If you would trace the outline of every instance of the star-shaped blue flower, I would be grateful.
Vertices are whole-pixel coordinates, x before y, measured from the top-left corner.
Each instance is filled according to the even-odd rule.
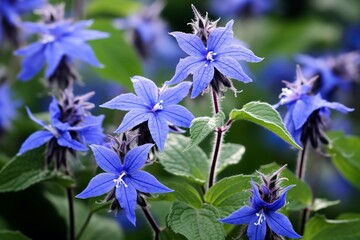
[[[234,45],[233,33],[232,29],[233,23],[233,19],[226,24],[226,27],[220,27],[210,32],[206,47],[199,37],[193,34],[188,34],[180,32],[172,32],[171,35],[175,37],[181,49],[189,55],[187,58],[181,59],[176,68],[175,76],[166,84],[175,84],[186,78],[189,74],[193,74],[193,88],[191,96],[193,98],[197,97],[209,84],[213,78],[216,69],[225,76],[247,83],[252,81],[243,71],[237,60],[244,60],[248,62],[258,62],[262,60],[262,58],[256,57],[252,51],[239,45]]]
[[[188,82],[181,83],[174,87],[159,90],[155,84],[149,79],[138,76],[131,78],[136,94],[130,93],[122,94],[106,103],[99,105],[102,107],[127,111],[130,111],[125,115],[120,127],[114,132],[120,133],[133,128],[142,123],[147,121],[151,136],[159,149],[163,152],[169,129],[169,124],[181,127],[189,127],[194,117],[186,108],[177,104],[179,102],[187,95],[192,84]]]
[[[95,145],[90,146],[94,154],[97,164],[107,173],[100,173],[91,180],[86,188],[79,194],[75,197],[83,199],[102,195],[110,191],[115,187],[115,196],[121,207],[125,212],[128,219],[135,225],[136,221],[135,210],[137,202],[137,191],[145,193],[165,193],[172,192],[172,190],[163,185],[152,175],[140,169],[145,164],[150,150],[153,145],[151,144],[145,144],[130,150],[126,155],[122,163],[118,155],[113,151],[103,146]]]
[[[222,222],[230,224],[248,224],[247,233],[249,240],[264,240],[267,232],[267,226],[274,232],[278,235],[287,237],[292,238],[300,238],[301,236],[295,232],[290,221],[286,216],[282,214],[277,212],[280,208],[284,206],[286,199],[286,194],[294,185],[289,186],[284,189],[278,199],[271,203],[267,203],[260,197],[259,190],[255,183],[251,181],[253,195],[250,201],[252,206],[244,206],[227,217],[220,220]]]
[[[16,51],[15,52],[16,55],[24,57],[22,64],[22,69],[18,76],[19,79],[26,81],[34,77],[42,68],[45,63],[47,63],[47,68],[45,74],[46,78],[48,78],[53,74],[63,58],[66,57],[68,62],[72,59],[78,59],[100,68],[102,66],[96,57],[91,47],[85,41],[106,38],[110,35],[106,33],[93,30],[84,29],[90,26],[94,22],[91,20],[81,21],[74,23],[68,20],[61,20],[57,22],[47,24],[43,23],[35,23],[27,22],[22,24],[24,29],[29,32],[34,33],[38,33],[40,36],[40,40]]]
[[[56,99],[54,97],[49,107],[50,115],[50,124],[48,125],[44,122],[34,117],[30,110],[26,107],[29,118],[44,128],[32,134],[25,140],[20,149],[18,155],[20,155],[29,150],[39,147],[52,139],[56,139],[57,144],[63,147],[72,149],[76,151],[86,151],[88,150],[85,144],[100,144],[103,142],[104,136],[102,127],[103,115],[99,116],[86,115],[77,125],[71,125],[67,122],[61,122],[61,110]],[[76,135],[76,139],[71,135]]]

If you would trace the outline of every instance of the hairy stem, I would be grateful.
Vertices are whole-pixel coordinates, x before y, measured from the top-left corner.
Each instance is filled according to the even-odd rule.
[[[160,228],[156,222],[152,215],[148,209],[147,204],[145,206],[141,206],[143,212],[152,229],[153,229],[154,235],[154,240],[159,240],[160,238]],[[142,197],[140,197],[142,202],[146,203],[145,199]]]
[[[66,189],[68,202],[69,212],[69,235],[70,233],[69,239],[71,240],[75,240],[75,224],[74,209],[73,192],[73,188],[71,187],[69,187]]]
[[[94,212],[89,212],[89,213],[86,219],[79,232],[76,236],[76,240],[79,240],[87,227],[92,217],[93,213]]]
[[[301,212],[300,221],[300,235],[303,235],[304,233],[306,223],[309,217],[310,212],[308,208],[306,208]]]
[[[212,91],[212,101],[213,105],[214,113],[215,114],[219,113],[220,109],[219,108],[219,102],[217,97],[217,93],[213,90]]]
[[[306,140],[303,144],[303,150],[299,151],[298,155],[296,171],[296,175],[299,179],[304,180],[305,178],[305,174],[307,162],[307,151],[308,145]]]

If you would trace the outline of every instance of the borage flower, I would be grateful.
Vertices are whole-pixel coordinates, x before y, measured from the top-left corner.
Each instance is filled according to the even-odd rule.
[[[276,211],[285,205],[287,192],[295,185],[291,185],[283,189],[279,185],[280,181],[284,180],[284,178],[278,178],[278,174],[282,171],[284,166],[269,177],[262,174],[261,175],[263,182],[259,188],[252,180],[251,183],[253,196],[250,199],[250,206],[245,206],[236,211],[229,216],[219,220],[222,222],[230,224],[248,224],[247,231],[247,235],[250,240],[256,240],[273,239],[277,236],[285,236],[291,238],[298,238],[302,237],[295,232],[289,219],[284,215]]]
[[[135,225],[136,223],[135,209],[137,204],[138,192],[145,193],[165,193],[172,192],[172,190],[163,185],[152,175],[140,169],[145,164],[149,152],[152,147],[152,144],[146,144],[132,149],[126,155],[122,162],[118,155],[113,151],[103,146],[93,145],[90,146],[94,154],[97,164],[107,173],[100,173],[91,180],[86,188],[79,194],[75,197],[83,199],[102,195],[115,189],[115,197],[123,210],[124,210],[129,221]]]
[[[142,123],[147,122],[147,126],[153,140],[158,148],[163,152],[169,129],[169,125],[173,125],[181,127],[189,127],[194,117],[186,108],[177,104],[179,102],[187,95],[191,85],[189,82],[184,82],[174,87],[159,90],[155,84],[149,79],[138,76],[131,78],[136,94],[130,93],[122,94],[115,98],[101,105],[101,107],[129,111],[125,116],[120,126],[115,132],[120,133],[132,129]]]
[[[210,28],[211,31],[207,37],[205,37],[206,41],[202,38],[194,34],[188,34],[181,32],[172,32],[171,35],[175,37],[181,49],[189,55],[187,58],[181,59],[176,68],[175,74],[171,80],[166,83],[169,84],[175,84],[186,78],[189,74],[193,74],[193,88],[191,96],[193,98],[197,97],[210,83],[216,75],[221,74],[227,77],[233,78],[242,82],[247,83],[252,81],[243,71],[237,60],[244,60],[248,62],[258,62],[262,60],[262,58],[256,57],[252,51],[242,46],[234,44],[233,31],[232,32],[233,19],[226,24],[226,27]],[[230,87],[232,83],[225,83],[225,87]]]

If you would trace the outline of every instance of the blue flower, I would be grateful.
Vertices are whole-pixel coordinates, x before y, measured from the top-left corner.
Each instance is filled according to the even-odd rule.
[[[258,62],[262,60],[262,58],[256,57],[252,51],[239,45],[234,45],[232,28],[233,24],[233,19],[226,24],[226,27],[219,27],[210,32],[206,45],[200,37],[193,34],[188,34],[180,32],[172,32],[171,35],[175,37],[181,49],[189,55],[187,58],[181,59],[176,68],[175,76],[166,84],[175,84],[186,78],[189,74],[193,74],[193,88],[191,96],[193,98],[197,97],[209,84],[214,77],[215,72],[218,71],[225,76],[247,83],[252,81],[243,71],[237,60],[244,60],[250,62]]]
[[[187,95],[192,83],[184,82],[174,87],[159,90],[151,80],[140,76],[136,76],[131,79],[134,86],[134,89],[137,95],[130,93],[122,94],[115,98],[101,105],[101,107],[129,111],[125,116],[120,126],[115,132],[122,133],[135,127],[142,123],[146,122],[151,135],[158,148],[163,151],[168,132],[169,132],[169,124],[181,127],[189,127],[194,117],[186,108],[177,104],[179,102]]]
[[[12,97],[12,93],[10,87],[5,81],[4,83],[0,83],[0,107],[1,111],[0,118],[0,131],[3,130],[10,128],[11,124],[11,122],[16,116],[16,110],[18,106],[18,102],[13,100]],[[0,71],[2,70],[1,68]]]
[[[257,16],[265,13],[269,11],[274,5],[274,0],[211,0],[211,6],[214,12],[215,12],[220,16],[224,16],[228,18],[236,17],[241,16]]]
[[[136,221],[135,210],[137,202],[138,191],[144,193],[164,193],[171,192],[172,190],[163,185],[152,175],[140,169],[145,163],[152,144],[145,144],[130,150],[122,161],[115,152],[103,146],[93,145],[90,146],[94,154],[97,164],[107,173],[100,173],[91,180],[86,188],[79,194],[75,197],[83,199],[102,195],[110,191],[115,188],[115,196],[122,209],[124,210],[129,221],[135,225]]]
[[[247,233],[249,240],[264,240],[267,233],[267,228],[268,228],[277,235],[284,236],[291,238],[300,238],[301,236],[296,233],[293,228],[291,223],[287,217],[277,211],[285,205],[287,192],[295,185],[291,185],[282,190],[280,195],[275,201],[271,202],[267,202],[262,199],[259,192],[260,190],[252,180],[251,182],[253,195],[250,200],[251,206],[244,206],[227,217],[219,220],[222,222],[230,224],[248,224]],[[261,193],[267,196],[270,192],[266,186],[262,185],[262,189]]]
[[[35,23],[27,22],[22,24],[23,28],[32,33],[38,33],[40,36],[40,40],[16,51],[15,52],[16,55],[24,57],[22,64],[22,69],[18,76],[19,79],[26,81],[34,77],[42,68],[45,63],[47,63],[47,68],[45,73],[46,79],[52,76],[62,61],[66,61],[67,62],[73,59],[78,59],[100,68],[102,66],[96,57],[91,47],[85,41],[106,38],[110,35],[106,33],[93,30],[84,29],[90,26],[94,22],[91,20],[81,21],[74,23],[69,20],[59,20],[59,21],[48,23]]]

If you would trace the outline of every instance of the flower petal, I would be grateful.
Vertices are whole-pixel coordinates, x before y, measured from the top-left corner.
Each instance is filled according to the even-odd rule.
[[[193,87],[191,95],[191,98],[194,98],[198,96],[209,84],[213,78],[214,76],[214,67],[211,62],[207,64],[201,66],[197,69],[196,70],[193,75]]]
[[[183,59],[180,59],[179,63],[177,64],[175,74],[170,81],[168,81],[165,83],[169,85],[173,84],[177,84],[188,76],[188,75],[201,66],[205,65],[207,61],[206,61],[204,57],[198,57],[190,56]]]
[[[127,217],[131,223],[135,226],[136,225],[136,221],[135,210],[136,206],[137,192],[135,188],[131,185],[132,184],[128,182],[127,187],[123,184],[120,185],[116,190],[115,194],[116,198],[119,202],[121,207],[125,212]]]
[[[88,150],[86,146],[79,142],[71,138],[71,136],[69,132],[63,132],[57,139],[57,143],[61,146],[73,149],[77,151],[86,151]]]
[[[280,213],[276,212],[268,212],[270,213],[265,213],[266,217],[266,221],[271,230],[275,232],[275,233],[279,235],[284,236],[291,238],[301,238],[301,236],[295,232],[293,228],[291,223],[287,217]]]
[[[238,45],[230,45],[221,50],[221,52],[217,52],[217,56],[219,57],[223,56],[225,57],[229,57],[233,58],[237,60],[243,60],[249,62],[259,62],[263,60],[263,58],[258,57],[250,50],[242,46]]]
[[[253,217],[249,223],[247,231],[247,233],[249,240],[264,240],[266,235],[267,225],[265,221],[258,223],[260,217],[255,215],[255,217]]]
[[[102,107],[112,109],[122,110],[127,111],[135,109],[139,109],[146,110],[147,108],[140,100],[135,94],[131,93],[125,93],[127,94],[122,94],[105,103],[99,106]]]
[[[162,100],[164,108],[168,105],[176,104],[180,102],[182,99],[186,97],[189,91],[192,84],[190,83],[192,82],[183,82],[181,83],[180,83],[174,87],[167,88],[166,90],[161,93],[159,97],[159,101]]]
[[[199,37],[193,34],[189,34],[181,32],[171,32],[169,34],[176,38],[177,41],[181,49],[188,54],[194,56],[202,56],[206,55],[206,49],[203,43]]]
[[[212,51],[216,53],[221,52],[221,49],[229,45],[229,44],[233,39],[233,32],[232,28],[234,21],[232,20],[227,23],[225,27],[219,27],[212,31],[209,36],[207,46],[208,51]]]
[[[47,126],[46,125],[45,122],[36,118],[35,117],[32,113],[28,107],[26,107],[26,109],[27,113],[31,120],[38,124],[39,125],[43,127]]]
[[[263,207],[269,205],[266,202],[261,199],[259,192],[259,190],[256,184],[251,180],[251,182],[250,182],[252,187],[253,195],[251,199],[251,202],[252,208],[256,209],[258,211]]]
[[[117,133],[121,133],[134,127],[146,121],[153,115],[150,111],[136,110],[132,110],[125,115],[120,126],[119,127],[115,132]]]
[[[254,209],[248,206],[244,206],[238,210],[234,212],[226,218],[220,219],[221,222],[229,224],[237,224],[235,225],[242,224],[246,224],[250,223],[251,224],[250,222],[253,217],[256,216],[257,211]]]
[[[229,57],[221,57],[214,61],[213,63],[215,67],[218,70],[223,74],[228,77],[241,81],[245,83],[252,82],[252,79],[246,75],[242,69],[241,65],[234,59]]]
[[[164,150],[165,141],[166,141],[169,130],[168,124],[165,118],[164,118],[156,113],[151,115],[148,122],[148,126],[150,131],[150,133],[154,141],[161,152]]]
[[[144,77],[139,76],[135,76],[131,78],[132,84],[133,82],[134,89],[140,101],[141,102],[146,105],[151,109],[152,109],[157,102],[158,96],[158,89],[154,82],[151,80]]]
[[[140,170],[131,174],[129,177],[131,181],[133,186],[139,191],[143,192],[144,193],[166,193],[174,191],[170,189],[169,188],[162,184],[152,175],[144,171]]]
[[[37,131],[32,134],[23,142],[19,151],[17,155],[20,155],[29,150],[39,147],[47,142],[52,138],[54,137],[54,135],[48,131],[42,130],[38,131]]]
[[[84,40],[85,41],[89,40],[93,40],[107,38],[110,36],[108,33],[94,30],[84,30],[77,31],[72,34],[72,36],[78,37]]]
[[[126,154],[124,161],[124,169],[128,174],[132,174],[144,165],[147,159],[149,151],[153,146],[153,144],[145,144],[140,146],[139,146],[132,149]]]
[[[105,136],[103,132],[102,124],[104,117],[104,115],[94,116],[88,115],[90,116],[85,116],[84,120],[78,125],[78,129],[77,131],[79,139],[83,142],[87,144],[96,144],[100,145],[104,143]]]
[[[161,111],[160,110],[157,114],[161,115],[164,118],[170,123],[176,126],[185,127],[190,127],[191,122],[194,118],[193,114],[187,109],[184,107],[180,105],[170,105],[172,106],[168,106]]]
[[[43,44],[37,43],[35,43],[30,45],[25,49],[15,52],[15,54],[20,55],[25,55],[25,56],[22,62],[22,68],[20,73],[18,74],[18,78],[25,81],[29,80],[35,76],[41,69],[43,66],[45,62],[45,58],[43,52]]]
[[[49,110],[50,118],[51,120],[55,119],[59,119],[61,114],[61,111],[57,101],[55,97],[52,97],[52,100],[49,106]]]
[[[296,185],[291,185],[287,187],[281,192],[281,193],[280,197],[275,201],[266,207],[267,211],[271,211],[274,212],[276,211],[285,205],[286,199],[286,195],[288,191],[289,190],[295,186]]]
[[[41,23],[26,22],[22,22],[24,23],[21,23],[21,27],[25,32],[35,34],[33,33],[40,34],[47,34],[48,32],[48,30],[45,24]]]
[[[115,174],[120,174],[120,173],[123,169],[123,167],[120,160],[118,155],[113,151],[110,149],[103,146],[92,144],[94,145],[89,145],[92,150],[94,154],[96,162],[100,168],[107,172],[109,172]]]
[[[79,198],[83,199],[102,195],[106,193],[111,191],[115,186],[116,184],[113,179],[117,179],[115,175],[110,173],[100,173],[91,179],[88,185],[82,192],[75,196]]]
[[[62,50],[61,45],[57,42],[55,41],[46,45],[45,53],[45,57],[48,65],[45,74],[46,78],[49,78],[55,71],[58,66],[64,55],[64,51]]]

